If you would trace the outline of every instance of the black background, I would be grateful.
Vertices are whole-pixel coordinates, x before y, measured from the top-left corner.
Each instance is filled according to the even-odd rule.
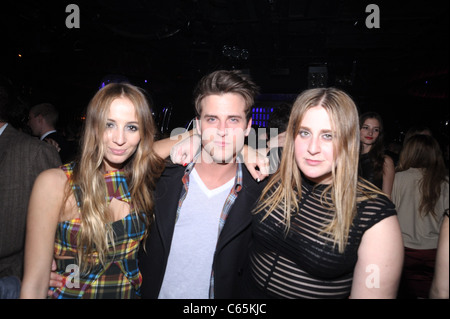
[[[153,101],[155,116],[159,116],[165,107],[173,107],[170,128],[185,126],[193,116],[192,89],[202,75],[217,69],[242,69],[249,73],[261,88],[261,94],[256,104],[291,99],[308,87],[308,68],[313,65],[327,65],[329,86],[340,87],[352,95],[361,111],[378,111],[384,118],[388,139],[399,139],[409,126],[419,123],[430,126],[437,137],[448,143],[448,127],[449,5],[448,1],[279,0],[189,0],[69,1],[63,0],[33,1],[7,1],[1,3],[0,16],[1,35],[0,72],[12,80],[23,100],[29,105],[41,102],[53,102],[61,111],[61,125],[79,118],[88,102],[103,81],[124,78],[148,91]],[[71,3],[77,4],[80,11],[80,28],[68,28],[66,6]],[[368,28],[366,6],[371,3],[378,5],[380,12],[380,28]],[[246,56],[228,56],[223,52],[226,45],[243,50]]]

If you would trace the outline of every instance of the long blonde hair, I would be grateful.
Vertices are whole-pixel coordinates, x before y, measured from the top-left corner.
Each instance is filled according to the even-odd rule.
[[[125,162],[123,167],[131,196],[131,203],[132,211],[145,223],[147,231],[151,220],[154,203],[152,193],[156,183],[155,179],[160,175],[164,167],[164,161],[152,150],[156,130],[150,107],[144,93],[138,88],[130,84],[114,83],[106,86],[97,92],[88,105],[81,143],[81,153],[80,158],[75,166],[72,182],[80,187],[81,193],[81,225],[78,239],[78,262],[82,265],[81,270],[86,272],[90,267],[90,256],[96,253],[100,262],[104,264],[106,255],[108,251],[109,243],[114,243],[110,217],[108,213],[108,204],[106,198],[106,187],[104,176],[103,160],[104,156],[103,138],[109,107],[116,98],[127,98],[133,103],[138,118],[140,141],[135,153]]]
[[[293,105],[287,129],[285,143],[279,168],[269,181],[262,193],[260,200],[255,210],[256,214],[266,210],[265,218],[276,210],[283,210],[286,233],[289,231],[291,215],[297,213],[299,208],[298,203],[301,199],[302,176],[295,160],[294,142],[299,131],[300,125],[305,114],[312,107],[321,106],[326,110],[330,118],[333,136],[334,165],[332,169],[332,183],[326,187],[322,195],[322,201],[325,208],[334,210],[335,214],[331,222],[323,231],[331,234],[334,244],[339,246],[339,251],[343,252],[347,243],[350,226],[356,214],[357,197],[357,189],[363,186],[358,184],[359,138],[359,120],[357,107],[349,95],[337,88],[320,88],[306,90],[299,95]],[[331,191],[331,203],[326,202],[324,194]]]

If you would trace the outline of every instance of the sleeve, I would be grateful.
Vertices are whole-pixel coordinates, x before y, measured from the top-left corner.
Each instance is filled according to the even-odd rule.
[[[397,212],[393,203],[389,198],[383,195],[380,195],[373,199],[367,200],[360,204],[359,211],[358,215],[356,219],[356,225],[359,225],[359,230],[363,233],[370,228],[384,219],[391,216],[397,215]]]
[[[400,196],[399,192],[399,188],[400,178],[398,174],[396,174],[394,178],[393,186],[391,194],[391,198],[393,203],[397,206],[398,206],[399,200],[399,196]]]
[[[47,169],[59,167],[62,164],[61,161],[59,154],[55,148],[51,145],[43,143],[39,149],[37,150],[36,157],[36,169],[42,171]]]
[[[58,168],[61,164],[61,160],[57,151],[55,147],[44,142],[39,142],[39,144],[32,150],[31,154],[33,154],[32,161],[29,166],[29,173],[33,180],[42,172],[48,169],[53,168]]]

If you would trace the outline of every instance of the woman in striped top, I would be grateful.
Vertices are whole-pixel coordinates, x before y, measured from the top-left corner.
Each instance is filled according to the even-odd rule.
[[[401,271],[403,256],[402,238],[394,206],[390,200],[374,186],[358,176],[359,138],[358,111],[352,99],[343,91],[332,88],[321,88],[304,91],[294,103],[289,122],[280,166],[265,188],[255,209],[253,227],[254,239],[250,255],[249,269],[245,271],[246,283],[245,298],[395,298]]]

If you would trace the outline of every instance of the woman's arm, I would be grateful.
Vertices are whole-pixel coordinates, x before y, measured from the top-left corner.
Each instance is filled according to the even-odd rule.
[[[54,250],[55,234],[63,202],[65,183],[67,179],[61,169],[51,169],[43,172],[38,176],[34,184],[30,199],[28,211],[25,248],[24,275],[22,283],[20,298],[46,298]]]
[[[241,152],[246,166],[249,172],[255,180],[260,181],[264,180],[265,178],[269,176],[270,170],[270,164],[269,159],[267,155],[267,149],[255,149],[245,144]]]
[[[383,168],[383,181],[382,190],[390,199],[391,195],[394,181],[395,173],[395,168],[394,163],[391,157],[387,156],[385,156],[385,158]]]
[[[434,277],[432,283],[430,291],[430,299],[449,299],[449,217],[444,215],[444,219],[441,226],[436,257],[436,261]]]
[[[193,135],[194,132],[195,131],[191,130],[186,132],[181,132],[178,134],[172,134],[170,137],[156,141],[155,141],[153,145],[153,149],[159,157],[163,158],[164,159],[168,157],[170,155],[172,147],[176,145],[179,142],[186,139]],[[192,154],[192,156],[194,155],[196,154]]]
[[[400,227],[398,221],[397,216],[391,216],[384,219],[366,231],[362,239],[358,252],[358,260],[354,272],[351,294],[351,298],[385,299],[389,298],[396,299],[403,263],[404,250]]]
[[[171,161],[176,164],[185,165],[191,162],[201,145],[201,137],[193,133],[193,130],[186,132],[155,142],[154,149],[160,157],[165,158],[170,154]],[[265,179],[269,174],[269,159],[265,153],[267,149],[262,151],[256,150],[245,144],[241,152],[242,152],[245,164],[250,173],[256,180],[261,181]]]

